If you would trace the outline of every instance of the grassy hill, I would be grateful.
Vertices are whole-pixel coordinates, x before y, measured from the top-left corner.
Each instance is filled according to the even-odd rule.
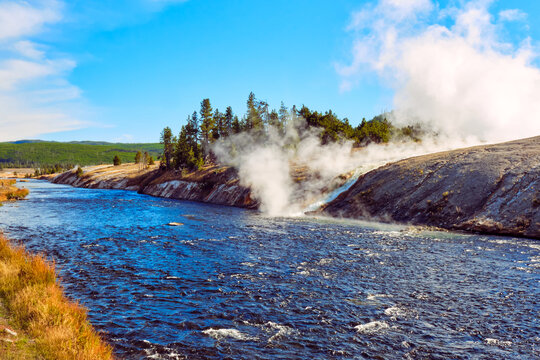
[[[89,142],[73,142],[69,143],[55,142],[49,142],[32,140],[30,141],[4,142],[0,144],[0,167],[34,167],[53,166],[57,164],[64,165],[87,165],[108,164],[112,163],[114,156],[117,155],[121,158],[122,162],[133,162],[137,151],[145,152],[146,150],[155,160],[162,151],[162,145],[158,143],[129,144],[121,143]]]

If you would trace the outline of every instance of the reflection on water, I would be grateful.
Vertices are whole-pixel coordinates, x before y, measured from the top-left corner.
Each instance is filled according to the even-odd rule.
[[[28,200],[0,207],[0,228],[32,251],[43,252],[56,263],[67,293],[88,307],[91,321],[114,347],[119,357],[131,359],[156,358],[171,359],[228,358],[300,358],[309,359],[354,358],[414,359],[435,358],[529,359],[540,358],[540,242],[526,239],[417,232],[400,227],[336,220],[267,218],[252,211],[156,198],[125,191],[79,189],[42,182],[24,184],[32,189]],[[180,222],[183,226],[166,226],[171,222]]]

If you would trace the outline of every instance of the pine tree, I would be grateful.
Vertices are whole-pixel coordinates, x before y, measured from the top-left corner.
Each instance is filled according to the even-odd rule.
[[[183,126],[177,140],[176,145],[175,154],[174,167],[177,169],[186,167],[187,163],[188,153],[191,148],[188,139],[188,135],[187,126]]]
[[[272,110],[269,114],[268,119],[268,125],[273,127],[279,130],[282,130],[282,124],[280,121],[278,113],[277,114],[276,110]]]
[[[149,154],[147,151],[145,151],[142,157],[141,163],[145,169],[148,168],[150,155]]]
[[[212,133],[215,127],[211,104],[210,105],[210,100],[207,98],[201,102],[201,107],[200,111],[201,121],[200,127],[201,135],[201,139],[203,146],[207,146],[207,145],[211,139]]]
[[[245,124],[246,130],[259,130],[263,128],[263,121],[259,109],[259,104],[255,97],[254,93],[250,92],[247,102],[246,101],[247,107],[247,111],[245,120]]]
[[[229,105],[226,109],[224,116],[224,127],[222,136],[224,137],[228,137],[231,133],[233,126],[234,114],[232,109]]]
[[[292,108],[289,115],[291,123],[295,125],[298,118],[298,111],[295,104]]]
[[[268,103],[264,101],[257,101],[256,103],[257,111],[261,120],[261,122],[260,127],[263,128],[265,124],[269,124],[269,116],[270,116]]]
[[[197,165],[198,161],[197,157],[195,155],[193,148],[190,148],[187,155],[186,162],[186,167],[190,169],[194,169]]]
[[[188,139],[189,137],[190,142],[198,142],[199,134],[199,123],[198,116],[197,111],[193,112],[192,116],[188,116],[186,127],[187,135]]]
[[[213,116],[214,126],[212,133],[211,140],[213,141],[218,139],[224,135],[225,131],[225,127],[224,122],[225,124],[224,115],[218,110],[220,109],[216,109]]]
[[[162,132],[160,142],[164,146],[163,151],[162,159],[164,162],[164,167],[168,170],[172,168],[172,162],[174,150],[174,141],[170,127],[166,127]]]
[[[138,164],[142,161],[141,160],[142,155],[141,151],[137,151],[137,152],[135,156],[135,163]]]
[[[285,128],[287,124],[289,117],[289,112],[287,108],[283,102],[281,102],[281,105],[279,111],[279,120],[282,128]]]
[[[121,160],[118,155],[115,155],[113,159],[113,164],[114,166],[118,166],[121,165]]]
[[[233,134],[237,134],[241,132],[242,130],[242,125],[240,121],[239,120],[238,116],[234,116],[234,118],[232,122],[232,129],[231,129]]]
[[[187,123],[185,126],[186,134],[186,139],[188,147],[193,149],[195,157],[199,157],[199,133],[200,135],[198,115],[197,112],[193,112],[192,116],[188,116]]]

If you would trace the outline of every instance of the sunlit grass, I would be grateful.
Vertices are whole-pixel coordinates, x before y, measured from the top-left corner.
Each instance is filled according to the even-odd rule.
[[[0,201],[13,200],[19,200],[25,198],[29,193],[29,189],[20,189],[14,186],[17,181],[12,179],[4,180],[0,179]]]
[[[37,359],[113,359],[111,347],[103,342],[88,321],[86,310],[78,304],[70,301],[66,298],[61,287],[57,282],[54,266],[46,261],[42,256],[28,254],[23,248],[13,247],[4,237],[0,236],[0,299],[1,303],[0,316],[0,330],[2,322],[7,324],[18,333],[16,337],[10,337],[7,342],[1,337],[5,334],[0,333],[0,358],[24,359],[28,358]]]

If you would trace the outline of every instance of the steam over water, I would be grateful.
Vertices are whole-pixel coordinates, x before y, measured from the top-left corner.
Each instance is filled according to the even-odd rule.
[[[269,218],[247,210],[154,198],[125,191],[79,189],[39,182],[25,184],[32,189],[28,200],[0,207],[0,228],[33,252],[44,252],[55,261],[67,293],[88,307],[91,321],[114,347],[118,357],[130,359],[276,358],[335,359],[345,358],[526,359],[540,358],[540,242],[526,239],[420,232],[400,227],[333,220]],[[165,226],[170,222],[182,222],[182,227]]]

